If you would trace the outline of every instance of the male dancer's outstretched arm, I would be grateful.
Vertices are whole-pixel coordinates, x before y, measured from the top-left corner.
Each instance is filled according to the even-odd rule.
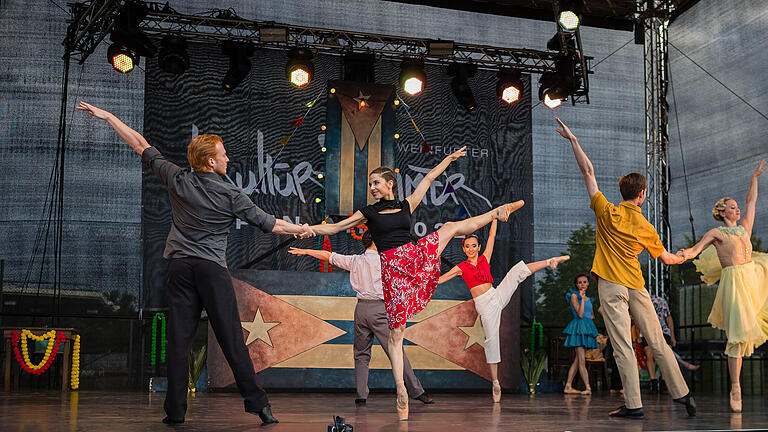
[[[576,137],[564,123],[560,119],[556,117],[557,121],[563,129],[555,129],[559,134],[570,141],[571,146],[584,179],[590,199],[599,191],[596,179],[593,165],[579,144]]]
[[[76,109],[84,111],[94,117],[106,121],[131,148],[141,155],[150,145],[142,135],[128,126],[110,112],[96,107],[85,102],[81,101]],[[296,225],[277,218],[271,232],[275,234],[284,234],[293,235],[304,238],[311,237],[316,235],[307,224],[300,225]],[[236,198],[233,206],[233,210],[238,217],[249,222],[248,212],[253,210],[254,204],[244,193]],[[162,165],[159,169],[158,175],[163,183],[166,183],[169,177],[182,169],[172,163],[169,162]]]

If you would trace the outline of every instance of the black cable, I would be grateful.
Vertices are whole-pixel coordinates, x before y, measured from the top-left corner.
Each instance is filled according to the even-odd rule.
[[[667,73],[670,89],[671,89],[674,107],[674,111],[676,122],[676,126],[680,148],[681,157],[686,194],[689,213],[689,220],[691,227],[692,239],[695,243],[697,238],[695,233],[694,220],[691,204],[689,189],[689,185],[685,161],[681,134],[675,94],[671,73],[671,69],[667,64]]]
[[[751,108],[761,116],[768,121],[768,117],[747,101],[731,89],[721,81],[688,56],[688,55],[678,48],[671,42],[669,42],[670,47],[671,46],[690,61],[710,77],[718,83],[735,96],[745,104]]]

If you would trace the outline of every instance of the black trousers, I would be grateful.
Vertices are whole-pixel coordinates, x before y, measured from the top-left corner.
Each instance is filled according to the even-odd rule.
[[[189,363],[188,356],[200,317],[202,309],[206,310],[214,333],[235,378],[238,389],[244,399],[245,410],[249,412],[260,411],[268,402],[267,396],[259,383],[249,353],[244,343],[239,314],[234,290],[228,270],[211,261],[197,258],[179,258],[171,260],[168,271],[167,290],[169,308],[167,336],[168,376],[168,389],[164,405],[167,416],[171,419],[183,420],[187,407],[187,395]]]

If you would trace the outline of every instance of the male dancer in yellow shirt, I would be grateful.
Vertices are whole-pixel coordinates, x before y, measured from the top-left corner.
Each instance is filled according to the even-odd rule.
[[[641,207],[646,197],[646,178],[640,173],[630,173],[620,178],[619,187],[623,200],[617,207],[609,202],[598,189],[593,166],[574,135],[561,120],[556,118],[562,129],[555,129],[559,134],[569,140],[586,185],[596,219],[596,250],[592,271],[598,282],[598,291],[606,326],[623,384],[625,404],[608,415],[615,417],[643,417],[637,362],[632,348],[630,328],[630,313],[649,344],[666,380],[671,395],[674,401],[685,405],[688,416],[695,416],[696,405],[678,367],[672,350],[665,342],[659,321],[645,284],[637,256],[645,249],[654,258],[659,258],[666,264],[681,264],[683,259],[666,251],[655,229],[642,215]]]

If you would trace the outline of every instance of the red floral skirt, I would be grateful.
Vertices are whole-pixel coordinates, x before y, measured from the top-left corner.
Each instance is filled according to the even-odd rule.
[[[389,329],[393,329],[405,324],[408,319],[426,307],[435,291],[440,274],[440,260],[437,252],[439,243],[438,233],[434,232],[419,240],[416,244],[408,243],[380,253],[383,291]]]

